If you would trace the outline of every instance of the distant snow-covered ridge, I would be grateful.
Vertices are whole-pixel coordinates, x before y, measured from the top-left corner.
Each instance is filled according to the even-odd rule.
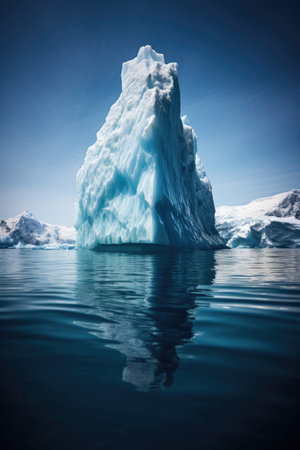
[[[32,214],[26,210],[15,217],[1,220],[0,223],[0,248],[26,248],[65,249],[71,249],[75,247],[76,235],[76,228],[49,224],[42,222],[35,218]]]
[[[294,189],[290,191],[269,197],[267,197],[255,200],[246,205],[236,206],[223,206],[216,208],[216,226],[221,236],[229,247],[248,247],[252,248],[275,247],[300,248],[300,189]]]

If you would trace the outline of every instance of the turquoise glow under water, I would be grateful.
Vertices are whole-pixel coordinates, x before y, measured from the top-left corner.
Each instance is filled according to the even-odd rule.
[[[300,250],[276,249],[177,252],[168,250],[131,252],[54,251],[22,249],[0,251],[1,390],[2,432],[2,448],[21,449],[189,449],[294,448],[299,437],[298,427],[300,315]]]

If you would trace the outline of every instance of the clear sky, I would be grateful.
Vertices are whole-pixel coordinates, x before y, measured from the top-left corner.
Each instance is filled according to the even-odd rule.
[[[0,218],[12,217],[26,208],[40,219],[52,223],[71,225],[74,221],[74,204],[76,200],[75,176],[83,161],[87,147],[93,143],[111,105],[119,96],[121,87],[120,78],[121,63],[136,56],[139,46],[150,44],[157,52],[164,53],[166,62],[178,61],[182,106],[182,113],[187,115],[198,136],[198,152],[211,181],[216,205],[242,204],[259,197],[271,195],[299,187],[300,161],[300,71],[299,2],[209,0],[135,1],[127,0],[17,1],[12,0],[1,4],[1,78],[0,107],[1,120],[0,147]]]

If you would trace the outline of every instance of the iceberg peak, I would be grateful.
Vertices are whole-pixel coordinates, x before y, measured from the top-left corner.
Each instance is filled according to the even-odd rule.
[[[136,57],[122,64],[121,81],[122,79],[122,93],[131,95],[132,97],[136,96],[137,91],[139,92],[158,87],[164,89],[172,84],[172,73],[176,74],[177,79],[177,63],[165,63],[164,55],[154,51],[150,45],[147,45],[140,48]]]
[[[144,45],[146,46],[142,46],[139,50],[136,58],[138,63],[139,61],[146,59],[151,60],[163,63],[164,64],[165,63],[164,56],[165,55],[157,53],[155,50],[154,51],[150,45]]]
[[[176,63],[165,63],[163,55],[156,52],[148,45],[141,48],[135,58],[122,64],[122,91],[119,98],[111,108],[102,127],[97,134],[97,142],[88,149],[84,163],[77,175],[77,185],[79,197],[77,213],[78,246],[95,249],[100,245],[107,244],[141,243],[206,248],[213,248],[225,246],[215,228],[214,215],[215,210],[210,186],[203,167],[197,155],[197,143],[196,134],[185,118],[180,118],[180,94]]]

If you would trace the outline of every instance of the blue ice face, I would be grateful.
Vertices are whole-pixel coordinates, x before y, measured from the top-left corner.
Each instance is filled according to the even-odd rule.
[[[109,111],[105,123],[97,134],[97,141],[88,149],[84,163],[77,175],[77,182],[79,197],[77,219],[78,247],[94,248],[102,244],[142,243],[207,248],[221,247],[223,243],[214,226],[214,206],[210,184],[197,155],[195,131],[188,124],[187,118],[180,119],[180,95],[176,63],[165,64],[163,55],[156,53],[149,45],[140,49],[136,58],[123,64],[122,69],[122,92],[119,98]]]

